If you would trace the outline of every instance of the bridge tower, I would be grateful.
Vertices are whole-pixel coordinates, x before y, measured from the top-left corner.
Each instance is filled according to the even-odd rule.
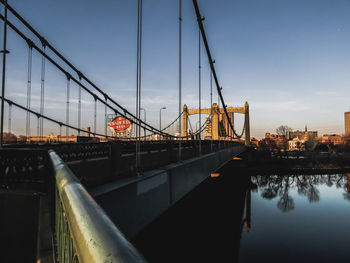
[[[182,136],[188,136],[188,118],[190,115],[199,114],[199,113],[204,114],[211,115],[211,123],[212,129],[210,132],[210,136],[213,140],[217,140],[221,137],[233,137],[234,134],[230,126],[224,110],[223,108],[219,108],[217,104],[214,102],[211,108],[202,108],[199,112],[199,109],[188,109],[186,103],[183,107],[182,124]],[[249,105],[247,101],[243,107],[227,107],[226,109],[228,113],[231,123],[234,124],[234,113],[239,113],[245,115],[245,144],[248,145],[250,144],[250,135],[249,112]]]

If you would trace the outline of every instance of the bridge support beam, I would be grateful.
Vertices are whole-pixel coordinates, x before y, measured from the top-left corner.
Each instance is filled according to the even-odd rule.
[[[147,172],[141,177],[136,177],[125,180],[121,180],[111,183],[90,189],[90,193],[112,220],[128,238],[132,238],[143,228],[178,201],[204,180],[209,177],[211,173],[238,154],[244,151],[247,147],[240,145],[190,159],[178,163],[165,166],[159,169]]]
[[[229,120],[231,120],[231,123],[234,124],[234,113],[245,114],[245,133],[246,137],[245,137],[247,146],[250,142],[249,107],[247,101],[243,107],[226,107],[229,117],[227,118],[223,108],[219,108],[215,102],[211,108],[204,108],[200,110],[198,109],[188,109],[186,104],[183,106],[182,127],[182,133],[181,131],[182,136],[188,136],[188,116],[201,113],[202,114],[207,114],[212,116],[212,121],[211,126],[212,124],[211,138],[214,140],[218,140],[222,137],[228,137],[235,136],[229,124]],[[221,130],[221,133],[219,133],[220,129],[220,125],[225,130]]]
[[[250,125],[249,120],[250,122],[249,117],[249,106],[248,102],[246,102],[244,107],[245,111],[245,145],[250,145]]]
[[[182,132],[181,136],[184,137],[188,135],[187,133],[188,127],[188,113],[187,106],[186,103],[183,107],[182,122]]]
[[[218,106],[215,102],[212,106],[212,139],[214,140],[218,140],[219,138],[219,121]]]

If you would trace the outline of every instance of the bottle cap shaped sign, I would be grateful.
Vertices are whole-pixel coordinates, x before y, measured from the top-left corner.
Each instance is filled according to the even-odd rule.
[[[131,121],[121,116],[117,116],[119,117],[116,117],[106,125],[111,129],[113,134],[119,137],[122,137],[128,135],[130,132],[132,124]]]

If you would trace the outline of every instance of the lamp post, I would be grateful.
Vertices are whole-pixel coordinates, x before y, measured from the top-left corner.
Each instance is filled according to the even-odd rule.
[[[142,109],[144,112],[144,121],[146,124],[146,110],[144,108],[140,108],[140,112]],[[144,128],[144,140],[146,140],[146,128]]]
[[[196,124],[196,130],[194,131],[198,131],[200,128],[199,124],[200,126],[200,121],[197,121]],[[199,125],[199,129],[198,127]],[[197,137],[198,137],[198,136],[197,135]]]
[[[162,107],[160,108],[159,119],[159,129],[161,132],[161,111],[162,109],[166,109],[166,107]]]

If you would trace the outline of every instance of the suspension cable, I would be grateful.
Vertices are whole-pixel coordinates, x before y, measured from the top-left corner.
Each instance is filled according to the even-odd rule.
[[[124,117],[128,119],[132,122],[136,124],[138,123],[133,119],[137,119],[136,118],[133,114],[131,114],[126,110],[122,111],[124,112],[119,111],[108,104],[106,104],[104,100],[97,96],[97,100],[98,100],[111,109],[117,114],[119,114]],[[51,63],[58,69],[65,74],[67,74],[67,70],[66,72],[61,66],[34,44],[33,43],[33,48],[34,48],[41,54]],[[162,132],[156,128],[148,124],[141,120],[139,120],[141,124],[139,125],[144,128],[148,131],[155,132],[158,134],[162,134],[169,137],[173,138],[177,137],[170,134],[166,134]],[[84,85],[71,75],[71,80],[73,81],[81,87],[86,91],[92,96],[96,96],[97,95],[90,90]],[[7,21],[7,25],[8,25],[21,37],[25,40],[27,41],[28,39],[18,28],[14,26],[11,22]],[[0,13],[0,19],[4,20],[4,18]],[[111,101],[107,94],[104,94],[108,97],[109,101]],[[130,115],[130,117],[127,117],[126,114]]]
[[[201,32],[202,37],[206,50],[206,51],[211,69],[216,85],[218,93],[219,96],[226,116],[229,122],[229,124],[235,135],[239,138],[241,138],[239,136],[234,129],[233,125],[230,119],[229,118],[225,103],[222,94],[221,89],[222,89],[219,84],[214,65],[214,61],[212,59],[210,51],[205,32],[204,28],[203,23],[204,18],[201,16],[198,5],[197,0],[193,0],[193,3],[197,18],[198,25]]]
[[[118,113],[122,116],[129,119],[136,124],[144,128],[149,131],[161,134],[165,134],[164,133],[156,128],[146,123],[139,118],[137,118],[139,123],[133,120],[133,116],[136,119],[134,115],[115,101],[100,89],[91,81],[85,76],[75,67],[62,55],[50,44],[32,27],[9,5],[7,4],[5,0],[0,0],[1,3],[5,5],[13,14],[16,17],[35,35],[39,38],[41,42],[45,44],[48,48],[64,62],[74,71],[77,73],[80,79],[83,79],[90,85],[103,95],[108,98],[108,100],[121,109],[124,114],[120,112],[114,108],[104,102],[105,105],[110,108],[116,113]],[[10,22],[6,21],[5,24],[9,25],[15,31],[23,38],[26,40],[27,38],[14,26]],[[44,57],[54,64],[57,68],[63,72],[66,71],[61,67],[54,61],[45,54],[44,53]],[[83,85],[78,83],[79,86],[85,90],[91,95],[94,94],[88,89]],[[0,19],[4,20],[4,16],[0,15]],[[171,137],[175,137],[170,134],[166,134],[167,136]],[[72,78],[73,82],[77,82],[75,78]],[[42,54],[42,52],[36,48],[38,52]],[[214,77],[217,83],[216,75]],[[209,60],[212,65],[213,61]],[[231,129],[233,125],[230,123]],[[202,37],[205,37],[202,32]],[[224,109],[226,109],[224,102]],[[129,115],[130,117],[125,116]],[[100,98],[97,99],[100,100]]]
[[[118,103],[105,93],[95,84],[84,75],[74,66],[61,54],[44,38],[32,27],[30,26],[28,22],[15,11],[10,5],[5,3],[5,0],[0,0],[1,3],[8,7],[8,8],[13,14],[16,17],[37,37],[57,56],[64,62],[84,80],[101,94],[105,97],[107,97],[109,101],[118,107],[124,114],[119,113],[124,117],[130,119],[137,119],[141,127],[147,126],[149,131],[156,131],[162,134],[161,131],[138,118]],[[22,38],[27,39],[14,25],[7,21],[7,24],[19,34]],[[64,71],[62,67],[58,67],[58,63],[53,63],[55,66]],[[170,134],[163,134],[166,136],[176,137]],[[0,15],[0,19],[4,20],[4,16]],[[136,124],[138,122],[132,121]],[[129,115],[130,117],[125,116]],[[48,58],[47,56],[44,57]]]
[[[74,129],[74,130],[83,132],[88,133],[88,130],[80,129],[74,126],[65,124],[52,118],[45,115],[42,115],[38,112],[36,112],[21,105],[9,99],[5,98],[4,99],[1,95],[0,98],[1,99],[2,99],[6,102],[13,105],[14,106],[25,111],[29,111],[32,114],[36,115],[38,119],[41,118],[42,118],[57,124],[61,126],[69,127],[70,129]],[[102,134],[96,133],[97,136],[110,138],[119,139],[119,137],[113,136],[105,136]],[[60,135],[62,132],[63,131],[60,131]]]

